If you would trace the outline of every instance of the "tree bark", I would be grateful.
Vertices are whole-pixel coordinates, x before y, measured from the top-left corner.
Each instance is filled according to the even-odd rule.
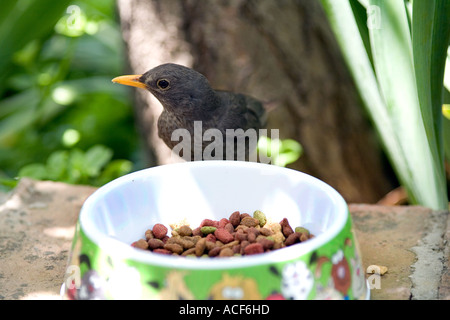
[[[359,100],[357,93],[321,7],[319,1],[291,0],[220,0],[214,1],[192,0],[118,0],[118,6],[132,73],[142,73],[162,63],[173,62],[192,67],[206,76],[214,88],[234,91],[251,95],[263,101],[269,107],[268,129],[279,129],[281,139],[290,138],[299,141],[305,149],[300,159],[289,167],[311,174],[335,187],[349,202],[375,202],[394,187],[390,179],[390,168],[385,166],[383,154]],[[157,135],[156,121],[162,108],[158,101],[145,91],[136,90],[136,117],[146,143],[149,156],[149,165],[158,165],[177,161]]]

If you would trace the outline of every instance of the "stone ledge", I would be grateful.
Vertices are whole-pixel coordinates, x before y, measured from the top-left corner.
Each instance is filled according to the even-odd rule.
[[[70,185],[60,183],[22,179],[18,185],[0,206],[0,280],[0,299],[59,299],[60,288],[63,280],[79,211],[84,201],[96,188]]]
[[[0,292],[0,299],[59,299],[60,287],[63,280],[75,226],[80,208],[87,197],[95,191],[94,187],[68,185],[63,183],[22,179],[14,191],[7,195],[0,196]],[[375,264],[388,266],[389,271],[381,277],[380,288],[371,290],[371,298],[375,300],[384,299],[406,300],[411,299],[450,299],[450,273],[448,240],[450,235],[450,224],[448,211],[436,211],[416,206],[397,206],[393,207],[361,204],[351,204],[349,206],[362,255],[364,267]]]
[[[387,266],[390,271],[381,277],[381,288],[371,290],[371,299],[395,299],[399,300],[414,299],[426,300],[433,299],[450,299],[449,280],[449,257],[448,238],[450,234],[449,211],[434,211],[427,208],[416,206],[385,206],[358,204],[350,204],[349,208],[352,216],[355,232],[360,246],[364,267],[374,264]]]

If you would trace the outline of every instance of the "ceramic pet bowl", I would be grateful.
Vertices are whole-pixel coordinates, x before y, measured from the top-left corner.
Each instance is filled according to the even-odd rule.
[[[367,299],[369,294],[347,205],[343,198],[331,187],[318,179],[297,171],[272,165],[234,161],[199,161],[160,166],[132,173],[117,179],[100,188],[87,199],[81,210],[63,288],[66,298],[73,299],[267,299]],[[185,220],[193,227],[199,226],[203,219],[221,220],[236,211],[252,213],[260,209],[270,220],[277,221],[287,218],[292,227],[301,226],[307,228],[315,237],[306,241],[268,252],[258,254],[227,257],[186,257],[160,254],[131,247],[133,242],[144,237],[145,231],[157,223],[166,225],[170,231],[169,224]]]

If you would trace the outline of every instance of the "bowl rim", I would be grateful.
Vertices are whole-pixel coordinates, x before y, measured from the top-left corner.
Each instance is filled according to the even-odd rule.
[[[335,189],[321,180],[303,172],[292,169],[269,164],[239,161],[207,160],[201,161],[174,163],[161,165],[136,171],[118,178],[100,187],[89,196],[81,207],[78,222],[83,233],[102,251],[112,256],[113,259],[130,260],[148,265],[171,268],[198,270],[210,270],[243,268],[289,261],[310,253],[334,239],[346,225],[349,214],[347,203]],[[159,254],[145,251],[136,248],[100,231],[89,218],[89,214],[94,208],[98,200],[110,191],[131,181],[152,176],[174,168],[174,166],[194,168],[202,167],[229,168],[237,167],[253,169],[268,170],[274,174],[280,173],[294,175],[299,175],[303,179],[326,192],[335,205],[337,214],[336,221],[327,231],[303,243],[296,244],[277,250],[260,254],[242,257],[223,257],[219,259],[199,259]]]

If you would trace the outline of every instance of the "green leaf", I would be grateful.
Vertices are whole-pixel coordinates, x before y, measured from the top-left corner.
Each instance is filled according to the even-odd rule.
[[[4,1],[0,1],[0,22],[5,20],[8,16],[11,11],[17,2],[18,1],[10,0],[2,0]]]
[[[450,1],[413,1],[412,38],[415,76],[417,84],[418,96],[420,104],[420,109],[433,158],[436,179],[441,178],[435,183],[439,183],[441,192],[444,192],[446,186],[444,162],[443,132],[442,125],[442,108],[443,82],[445,66],[450,35],[450,25],[448,22],[450,15]]]
[[[69,157],[69,152],[65,150],[59,150],[50,154],[47,160],[46,167],[48,174],[48,178],[55,181],[65,181],[67,178],[67,169]]]
[[[354,79],[361,98],[380,138],[381,142],[392,165],[394,170],[402,183],[408,190],[408,184],[405,178],[407,175],[407,169],[404,165],[406,156],[403,152],[395,133],[396,129],[391,121],[390,116],[387,110],[384,98],[380,93],[377,80],[372,65],[369,52],[368,53],[359,33],[358,25],[353,14],[352,8],[347,0],[321,0],[323,6],[333,31],[340,46],[345,60]],[[370,25],[372,28],[376,28],[380,18],[377,7],[373,7],[368,15],[372,19]],[[370,5],[366,1],[361,1],[367,7]]]
[[[450,118],[444,118],[443,122],[443,133],[445,138],[444,139],[444,148],[445,156],[447,160],[449,163],[450,165]]]
[[[424,119],[425,127],[430,140],[439,142],[441,138],[441,116],[443,79],[445,63],[447,52],[450,27],[444,28],[444,26],[450,26],[449,24],[439,20],[441,11],[447,12],[446,21],[450,12],[450,2],[446,1],[415,1],[413,4],[413,21],[412,38],[414,53],[414,64],[421,111]],[[439,146],[436,146],[436,152],[440,151]]]
[[[444,145],[445,157],[448,162],[449,166],[450,164],[450,91],[444,89],[443,100],[444,103],[443,108],[443,129]]]
[[[101,170],[111,159],[113,154],[112,150],[102,145],[97,145],[92,147],[86,151],[84,159],[85,171],[89,177],[95,177],[99,175]]]
[[[75,184],[83,183],[87,183],[87,174],[85,168],[85,155],[83,151],[76,148],[72,150],[71,149],[70,154],[68,168],[68,175],[67,182]]]
[[[112,151],[108,148],[102,145],[95,145],[85,152],[77,148],[70,150],[59,150],[51,153],[47,160],[46,165],[34,163],[24,166],[19,173],[19,178],[24,176],[40,180],[47,180],[60,181],[75,184],[90,184],[99,186],[125,174],[130,172],[133,166],[132,162],[127,160],[118,160],[110,161],[112,157]]]
[[[19,180],[17,179],[0,178],[0,191],[3,192],[7,192],[13,189],[17,186]]]
[[[292,139],[272,139],[265,136],[261,136],[258,141],[257,147],[259,154],[271,158],[273,164],[280,166],[285,166],[290,163],[292,163],[299,159],[303,151],[301,144],[296,141]]]
[[[39,93],[33,89],[29,89],[6,99],[0,101],[0,145],[9,138],[22,132],[34,121],[34,109],[39,100]]]
[[[356,0],[349,0],[357,26],[358,26],[359,33],[369,59],[372,63],[373,59],[371,53],[369,33],[368,32],[368,24],[376,24],[378,19],[376,15],[377,13],[370,9],[369,10],[369,14],[368,16],[367,11],[368,13],[367,6],[362,5],[360,1]]]
[[[19,177],[27,177],[38,180],[44,180],[48,178],[48,175],[46,167],[42,164],[34,163],[25,166],[19,171],[18,176]]]
[[[107,165],[95,181],[95,185],[100,186],[117,178],[131,172],[133,165],[131,161],[118,159],[119,160],[114,160],[107,164]]]
[[[426,128],[433,125],[433,117],[427,113],[429,105],[425,105],[421,109],[416,81],[412,43],[408,17],[404,1],[400,0],[385,1],[379,0],[369,0],[370,4],[380,8],[381,20],[381,27],[369,29],[374,59],[374,63],[378,81],[382,93],[393,124],[396,128],[396,134],[406,157],[405,165],[408,171],[405,178],[409,191],[409,195],[413,203],[417,203],[437,209],[444,209],[448,206],[446,194],[443,166],[440,162],[442,152],[438,151],[436,136],[428,136]],[[413,7],[413,25],[416,20]],[[418,76],[425,76],[426,81],[430,81],[430,78],[423,75]],[[423,58],[421,63],[426,63]]]
[[[283,139],[282,141],[281,139],[281,144],[278,157],[275,160],[275,164],[283,167],[298,160],[302,154],[303,153],[303,149],[300,143],[292,139]]]
[[[69,0],[54,1],[50,0],[41,0],[37,1],[31,0],[2,0],[0,10],[5,10],[0,12],[0,41],[1,45],[0,56],[0,84],[9,72],[11,65],[11,60],[15,52],[20,49],[32,40],[44,35],[52,30],[56,22],[60,17],[64,10],[71,1]],[[0,85],[0,91],[3,89]]]
[[[447,55],[445,67],[444,76],[444,87],[448,90],[446,91],[450,91],[450,46],[449,46],[447,51]]]
[[[415,72],[414,59],[420,59],[413,52],[410,29],[414,24],[403,0],[393,0],[385,1],[379,0],[359,1],[368,11],[368,29],[373,63],[372,67],[367,44],[362,40],[366,37],[362,28],[361,13],[351,8],[349,0],[321,0],[323,6],[340,45],[359,92],[384,146],[388,157],[401,183],[406,189],[412,203],[417,203],[437,209],[446,209],[448,205],[446,196],[445,175],[437,159],[441,156],[439,138],[427,136],[428,129],[435,118],[425,115],[427,111],[423,111],[420,104],[416,76],[424,76]],[[442,15],[438,20],[434,15],[433,20],[442,25],[449,16],[443,9],[441,4]],[[431,81],[429,76],[428,78],[420,81]],[[354,9],[356,3],[352,3]]]

